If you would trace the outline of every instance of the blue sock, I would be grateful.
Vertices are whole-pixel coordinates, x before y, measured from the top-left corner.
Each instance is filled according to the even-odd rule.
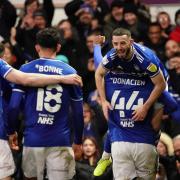
[[[104,142],[104,151],[108,153],[111,153],[111,144],[109,134],[109,133],[108,131]]]

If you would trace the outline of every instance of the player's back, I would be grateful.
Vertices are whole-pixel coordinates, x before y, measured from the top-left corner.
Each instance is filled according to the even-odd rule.
[[[111,104],[113,111],[110,111],[109,118],[109,129],[112,142],[119,141],[129,142],[140,143],[154,144],[156,140],[156,133],[153,129],[151,125],[153,111],[152,107],[149,111],[146,117],[143,121],[135,121],[132,119],[134,110],[139,106],[143,105],[148,98],[153,89],[153,85],[148,77],[147,78],[129,75],[123,74],[125,75],[109,72],[105,78],[105,82],[106,98]]]
[[[50,85],[43,88],[24,88],[25,96],[24,101],[25,99],[24,105],[25,123],[24,140],[25,138],[24,144],[27,146],[45,147],[46,146],[70,146],[70,130],[68,121],[68,117],[70,102],[72,98],[77,100],[81,98],[81,93],[79,88],[72,86],[68,85],[58,84],[56,85]],[[60,61],[49,59],[37,59],[27,64],[22,66],[21,70],[25,72],[32,73],[55,74],[64,75],[76,73],[74,69],[68,65]]]

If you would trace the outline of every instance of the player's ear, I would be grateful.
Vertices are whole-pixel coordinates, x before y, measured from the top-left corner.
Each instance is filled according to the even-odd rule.
[[[40,47],[37,43],[35,46],[35,48],[38,54],[40,51]]]
[[[132,43],[133,45],[134,39],[131,38],[130,41],[131,45]]]
[[[59,52],[61,48],[61,44],[57,44],[57,52]]]

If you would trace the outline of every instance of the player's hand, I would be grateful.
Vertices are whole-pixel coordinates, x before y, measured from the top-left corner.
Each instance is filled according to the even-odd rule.
[[[177,73],[180,73],[180,57],[173,57],[175,58],[171,58],[168,62],[169,68],[171,69],[175,69]]]
[[[112,107],[110,103],[109,102],[105,100],[106,101],[102,101],[102,107],[103,113],[106,119],[107,121],[109,117],[109,110],[112,110]]]
[[[99,36],[95,36],[94,39],[93,44],[95,44],[102,45],[105,41],[105,36],[97,35]]]
[[[10,135],[9,136],[9,144],[12,150],[19,150],[18,141],[18,136],[16,132],[14,134]]]
[[[78,144],[73,144],[72,147],[74,152],[75,158],[75,160],[79,160],[82,156],[82,145]]]
[[[69,75],[63,75],[59,76],[62,77],[60,79],[60,83],[66,84],[77,85],[82,87],[83,86],[82,79],[79,75],[75,74],[71,74]]]
[[[132,114],[134,116],[131,118],[135,121],[143,121],[145,118],[147,114],[148,110],[143,104],[142,106],[140,106],[135,110],[134,111]]]

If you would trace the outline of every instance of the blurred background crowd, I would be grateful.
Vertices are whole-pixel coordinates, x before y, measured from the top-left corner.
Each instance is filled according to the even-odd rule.
[[[59,17],[59,21],[56,27],[61,33],[61,49],[56,58],[69,64],[77,70],[78,74],[82,76],[84,85],[83,89],[84,103],[83,107],[84,123],[84,138],[82,148],[82,152],[76,152],[76,180],[89,180],[94,179],[92,175],[103,149],[103,140],[107,130],[107,123],[103,115],[101,108],[101,103],[96,88],[94,76],[95,70],[93,56],[93,40],[96,35],[104,35],[106,40],[102,48],[103,56],[111,47],[111,34],[114,29],[118,27],[123,27],[129,29],[135,42],[139,42],[152,49],[157,55],[163,63],[169,74],[169,89],[172,94],[179,104],[178,110],[171,114],[164,113],[162,127],[162,132],[160,140],[157,146],[157,149],[160,155],[160,165],[157,176],[157,180],[164,179],[173,180],[180,179],[180,86],[180,7],[174,14],[174,25],[168,13],[164,11],[159,11],[154,22],[151,21],[151,15],[148,6],[139,0],[74,0],[65,4],[64,10],[67,17],[65,20]],[[29,62],[34,59],[38,58],[35,48],[35,43],[36,33],[40,30],[46,27],[50,27],[52,22],[55,8],[52,0],[45,0],[41,3],[37,0],[25,0],[23,9],[21,13],[17,14],[15,6],[9,0],[0,0],[0,42],[4,44],[5,49],[4,60],[15,68],[19,69],[22,64]],[[15,175],[15,179],[21,179],[20,158],[21,152],[14,152],[17,165],[17,171]],[[112,179],[112,173],[110,168],[104,175],[103,179]],[[5,98],[8,104],[11,91],[6,89]]]

